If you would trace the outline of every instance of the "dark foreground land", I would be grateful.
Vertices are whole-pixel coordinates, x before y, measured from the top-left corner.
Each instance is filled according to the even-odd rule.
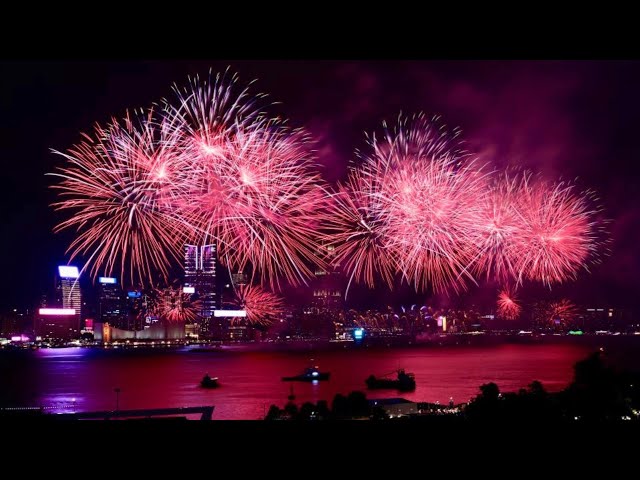
[[[602,350],[597,350],[587,358],[576,363],[574,370],[574,379],[566,389],[555,393],[547,392],[541,382],[534,380],[528,387],[517,392],[501,393],[498,386],[492,382],[480,386],[480,394],[467,404],[442,406],[435,404],[421,404],[417,413],[395,415],[395,419],[433,424],[461,424],[471,422],[487,422],[507,424],[525,422],[572,424],[576,422],[599,423],[632,423],[640,426],[640,373],[621,370],[607,364],[606,357]],[[347,396],[336,394],[330,409],[327,402],[321,401],[314,405],[309,402],[299,406],[294,403],[293,398],[282,409],[272,404],[265,420],[288,420],[301,421],[363,419],[382,421],[394,419],[391,410],[367,400],[364,393],[355,390]]]

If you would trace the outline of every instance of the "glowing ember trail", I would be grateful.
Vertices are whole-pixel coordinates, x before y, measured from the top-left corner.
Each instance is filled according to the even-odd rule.
[[[281,297],[268,291],[264,290],[260,286],[246,285],[234,286],[236,297],[235,302],[238,304],[239,308],[245,310],[247,314],[246,318],[250,324],[262,324],[266,325],[271,323],[273,319],[282,313],[284,309],[284,303]]]
[[[525,177],[517,198],[518,204],[517,209],[521,224],[516,236],[517,242],[514,258],[519,281],[526,279],[537,281],[549,286],[575,278],[579,269],[588,269],[588,262],[597,259],[598,248],[601,243],[599,239],[599,229],[595,217],[596,211],[590,208],[591,192],[579,194],[571,184],[561,182],[551,186],[542,181],[532,182],[529,177]]]
[[[201,303],[199,300],[191,301],[191,295],[183,293],[182,287],[167,287],[155,290],[154,308],[153,309],[156,315],[162,319],[172,322],[190,322],[195,320],[201,307]]]
[[[518,284],[531,280],[549,286],[575,278],[578,272],[596,262],[604,241],[591,192],[582,193],[566,182],[550,184],[529,175],[490,174],[461,148],[457,130],[449,132],[438,118],[428,118],[421,114],[408,118],[400,116],[394,128],[385,127],[381,136],[367,136],[367,144],[344,182],[331,191],[320,177],[309,135],[263,113],[258,104],[264,95],[250,95],[248,88],[239,88],[237,76],[226,73],[207,80],[191,79],[184,90],[174,86],[175,99],[161,101],[160,106],[98,127],[80,143],[60,154],[67,162],[54,173],[59,199],[52,207],[69,215],[54,230],[75,229],[77,235],[68,247],[71,259],[81,257],[90,276],[118,274],[131,284],[152,285],[167,279],[170,268],[180,262],[182,244],[217,244],[220,262],[230,269],[250,272],[252,279],[273,289],[307,283],[316,268],[326,269],[331,261],[348,276],[347,291],[354,281],[372,287],[382,283],[392,289],[396,281],[405,281],[420,291],[428,289],[437,293],[462,292],[478,278]],[[333,258],[323,258],[319,252],[332,245]]]
[[[499,294],[497,304],[497,312],[499,317],[509,320],[514,320],[518,318],[522,310],[514,291],[509,287],[505,287]]]
[[[190,162],[175,146],[176,138],[167,124],[153,122],[152,111],[134,122],[128,115],[123,122],[114,121],[105,128],[96,125],[93,135],[64,153],[53,151],[65,157],[69,163],[51,174],[63,180],[52,188],[59,190],[60,201],[53,204],[55,209],[69,212],[71,216],[56,227],[55,232],[74,227],[78,234],[68,249],[72,259],[79,255],[87,259],[83,270],[88,268],[93,279],[99,274],[111,275],[117,270],[122,278],[129,278],[132,284],[138,279],[143,282],[150,281],[157,272],[167,278],[167,268],[172,259],[177,259],[184,239],[190,234],[190,227],[177,220],[173,214],[173,202],[188,190],[184,173]]]

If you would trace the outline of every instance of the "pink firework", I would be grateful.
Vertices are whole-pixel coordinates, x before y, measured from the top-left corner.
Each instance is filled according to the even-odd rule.
[[[359,175],[359,171],[353,170],[346,184],[339,186],[337,191],[328,198],[328,213],[325,227],[327,231],[326,240],[335,246],[333,263],[342,267],[344,271],[349,272],[348,291],[352,281],[364,282],[372,289],[375,285],[375,278],[378,274],[391,289],[393,284],[393,277],[397,269],[395,259],[390,255],[382,229],[384,218],[380,209],[380,203],[376,198],[377,184],[372,185]]]
[[[164,114],[183,139],[185,148],[191,150],[191,156],[207,158],[216,155],[220,144],[225,142],[238,128],[245,128],[257,121],[261,114],[257,102],[266,96],[262,94],[252,95],[249,90],[250,83],[242,89],[237,74],[231,74],[228,68],[224,73],[213,76],[210,70],[209,78],[202,80],[197,76],[190,78],[187,86],[183,88],[174,85],[173,89],[177,98],[175,103],[164,101]]]
[[[294,285],[303,282],[313,274],[310,265],[324,265],[316,254],[320,246],[317,230],[326,213],[320,207],[325,194],[320,178],[312,169],[313,165],[306,135],[300,131],[287,129],[274,121],[245,130],[241,129],[221,143],[215,158],[209,158],[205,174],[194,182],[197,187],[181,210],[181,216],[193,224],[201,237],[205,239],[213,238],[218,242],[221,261],[234,270],[244,270],[249,264],[259,274],[261,282],[276,286],[282,276]]]
[[[155,289],[155,294],[154,309],[156,314],[161,318],[170,322],[192,322],[197,318],[200,307],[200,301],[191,301],[191,295],[183,293],[182,287],[168,287]]]
[[[575,278],[581,268],[588,269],[589,261],[595,259],[599,244],[599,229],[596,219],[596,211],[590,208],[590,202],[593,198],[590,192],[578,193],[572,185],[564,182],[549,185],[541,181],[533,182],[525,176],[518,197],[518,213],[520,217],[521,228],[517,233],[517,244],[516,249],[518,280],[527,279],[538,281],[548,286]]]
[[[550,302],[542,302],[536,306],[535,311],[536,319],[540,324],[555,327],[565,327],[578,317],[578,309],[569,299],[563,299],[562,300]]]
[[[382,233],[386,241],[389,254],[397,260],[402,275],[419,290],[430,286],[435,292],[466,289],[466,280],[473,280],[469,268],[475,255],[473,244],[473,228],[480,209],[478,200],[484,192],[485,176],[473,161],[465,159],[465,155],[457,149],[442,127],[438,128],[421,115],[408,122],[401,121],[392,135],[389,130],[382,141],[372,140],[373,154],[365,158],[364,176],[380,186],[375,198],[384,217]]]
[[[87,259],[83,270],[88,268],[94,278],[100,273],[110,274],[117,269],[123,278],[129,278],[133,284],[136,278],[143,283],[153,283],[153,273],[159,273],[166,278],[168,264],[178,257],[182,242],[190,230],[188,225],[182,225],[173,214],[173,205],[176,199],[181,198],[187,190],[184,173],[188,169],[189,159],[183,156],[175,146],[176,139],[167,123],[154,123],[151,110],[135,124],[128,115],[123,122],[114,121],[105,128],[96,125],[93,138],[87,135],[85,140],[64,153],[54,151],[67,159],[68,164],[52,174],[62,181],[52,187],[59,191],[60,201],[52,205],[55,209],[69,211],[71,216],[56,227],[55,231],[74,227],[78,234],[68,249],[72,257],[81,256]]]
[[[477,222],[472,230],[473,241],[477,250],[477,255],[473,269],[475,274],[480,275],[485,274],[487,279],[492,278],[504,282],[518,277],[515,267],[521,254],[521,246],[518,242],[520,233],[522,229],[522,221],[517,209],[520,190],[520,181],[516,176],[505,173],[495,177],[482,197],[478,199],[480,206],[478,211]]]
[[[497,312],[499,317],[509,320],[514,320],[518,318],[522,310],[514,291],[509,287],[505,287],[500,292],[498,296],[497,307]]]
[[[240,285],[235,287],[236,298],[235,300],[239,308],[246,311],[246,318],[249,323],[267,325],[272,323],[273,319],[282,313],[284,308],[284,303],[281,297],[275,294],[265,290],[258,286],[248,285]]]

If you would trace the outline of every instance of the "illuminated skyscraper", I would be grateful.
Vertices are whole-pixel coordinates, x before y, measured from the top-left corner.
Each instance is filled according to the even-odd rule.
[[[315,274],[315,278],[312,285],[312,306],[320,310],[335,312],[343,309],[344,305],[344,301],[342,293],[344,290],[343,279],[339,270],[339,265],[334,265],[335,251],[334,246],[330,245],[321,247],[319,254],[323,258],[329,263],[328,271],[316,266]]]
[[[204,335],[209,335],[210,325],[214,310],[219,309],[218,300],[216,278],[217,250],[215,244],[201,246],[195,245],[184,245],[185,259],[184,258],[185,279],[184,286],[188,288],[193,287],[195,292],[195,296],[201,301],[201,310],[199,314],[200,333]]]
[[[127,317],[124,305],[122,292],[116,278],[110,277],[99,277],[99,297],[98,312],[99,318],[102,323],[108,323],[112,326],[125,329],[127,327],[126,323]]]
[[[72,309],[76,312],[73,318],[74,328],[79,334],[81,327],[81,311],[82,301],[78,268],[74,266],[58,266],[59,280],[59,290],[62,309]]]

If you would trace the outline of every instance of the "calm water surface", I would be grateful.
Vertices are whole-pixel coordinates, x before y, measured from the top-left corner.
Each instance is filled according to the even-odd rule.
[[[330,402],[336,393],[347,394],[354,390],[367,391],[364,381],[369,374],[384,375],[400,367],[415,374],[417,385],[415,392],[400,394],[393,390],[379,390],[366,392],[369,398],[401,396],[410,400],[447,403],[451,397],[456,403],[466,401],[477,394],[479,385],[491,381],[496,382],[502,391],[515,391],[535,380],[541,381],[548,390],[555,391],[564,388],[572,378],[574,363],[587,355],[592,349],[585,345],[566,344],[548,345],[507,345],[474,347],[411,348],[325,351],[315,353],[227,351],[195,353],[187,349],[154,351],[83,349],[77,348],[11,352],[0,352],[0,406],[55,406],[62,410],[86,411],[116,408],[116,388],[120,388],[119,407],[125,409],[215,405],[214,419],[261,419],[271,404],[285,405],[292,386],[297,402],[325,400]],[[280,377],[297,374],[309,364],[311,354],[322,371],[331,371],[331,380],[315,385],[301,382],[282,382]],[[198,382],[206,372],[220,378],[221,387],[213,390],[199,389]]]

